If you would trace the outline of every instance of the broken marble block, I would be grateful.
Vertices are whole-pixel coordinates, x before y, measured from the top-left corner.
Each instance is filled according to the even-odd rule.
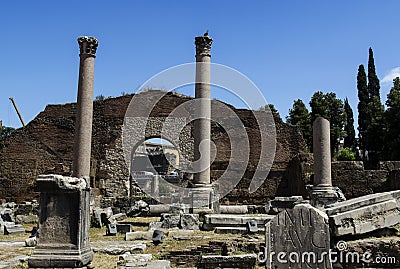
[[[184,230],[199,230],[199,225],[200,223],[199,218],[199,214],[182,214],[180,217],[180,228]]]
[[[364,234],[375,230],[392,226],[400,223],[400,191],[389,191],[391,192],[378,193],[364,196],[337,203],[326,207],[325,211],[328,216],[332,231],[335,236],[351,235]]]

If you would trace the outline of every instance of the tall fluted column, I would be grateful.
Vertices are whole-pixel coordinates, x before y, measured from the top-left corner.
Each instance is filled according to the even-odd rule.
[[[198,119],[194,121],[194,159],[199,162],[198,172],[194,174],[194,184],[198,186],[206,185],[210,185],[210,150],[211,118],[210,80],[210,57],[211,59],[210,51],[212,42],[212,38],[208,36],[208,32],[201,36],[195,37],[196,53],[196,73],[195,96],[199,100],[199,104],[195,107],[200,111],[197,111]]]
[[[91,147],[92,127],[93,105],[94,83],[94,60],[98,44],[97,38],[84,36],[78,38],[78,41],[80,49],[80,57],[79,78],[78,87],[77,110],[75,128],[74,155],[73,164],[73,176],[78,178],[85,177],[89,177],[90,171]]]

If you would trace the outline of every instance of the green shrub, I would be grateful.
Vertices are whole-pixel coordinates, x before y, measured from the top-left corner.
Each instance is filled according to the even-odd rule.
[[[346,148],[342,148],[338,153],[336,157],[337,160],[340,161],[353,161],[357,158],[355,158],[355,153],[350,150],[352,149]]]

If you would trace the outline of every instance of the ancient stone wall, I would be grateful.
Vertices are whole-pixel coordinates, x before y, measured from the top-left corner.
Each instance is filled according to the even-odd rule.
[[[365,170],[363,162],[357,161],[341,161],[339,162],[332,162],[332,185],[340,188],[347,199],[353,198],[374,193],[399,189],[400,184],[399,180],[396,176],[396,172],[397,162],[380,162],[380,170]],[[313,155],[309,153],[297,155],[290,163],[287,172],[287,176],[292,179],[290,193],[292,195],[301,195],[306,198],[308,195],[307,184],[309,187],[312,183],[313,177]]]
[[[61,105],[50,105],[23,129],[19,129],[6,141],[5,146],[0,155],[0,198],[11,200],[19,196],[23,199],[27,195],[34,196],[34,183],[38,175],[52,173],[70,175],[71,169],[76,103]],[[121,136],[125,113],[133,95],[126,95],[94,102],[92,153],[92,186],[96,187],[96,193],[106,197],[120,197],[127,196],[129,192],[129,173],[124,159]],[[243,109],[236,109],[230,106],[243,122],[249,139],[250,149],[250,158],[245,175],[236,187],[224,200],[228,203],[243,203],[254,204],[263,203],[277,196],[288,195],[291,179],[285,175],[290,160],[305,149],[305,144],[300,132],[296,127],[283,123],[279,117],[275,118],[277,141],[275,157],[271,172],[261,187],[255,193],[249,194],[248,188],[258,162],[260,151],[258,144],[260,137],[258,126],[252,111]],[[146,138],[159,137],[160,133],[159,127],[172,110],[192,98],[174,93],[168,93],[151,112],[151,123],[146,126]],[[211,168],[212,181],[217,179],[228,165],[230,156],[229,139],[226,132],[218,124],[212,123],[212,139],[216,145],[218,154]],[[188,160],[192,159],[193,145],[192,128],[189,124],[181,133],[179,139],[183,142],[178,144],[181,152]],[[140,114],[141,107],[134,107],[135,111]],[[151,96],[151,92],[140,93]]]

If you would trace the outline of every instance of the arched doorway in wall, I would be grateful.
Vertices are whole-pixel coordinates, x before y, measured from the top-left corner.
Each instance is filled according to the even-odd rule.
[[[180,186],[185,186],[188,184],[189,176],[180,170],[180,161],[179,152],[176,146],[167,140],[159,137],[153,137],[147,139],[138,145],[134,151],[132,151],[131,166],[131,194],[134,195],[145,192],[158,200],[158,197],[166,196],[170,197],[171,193],[171,187],[168,183]]]

